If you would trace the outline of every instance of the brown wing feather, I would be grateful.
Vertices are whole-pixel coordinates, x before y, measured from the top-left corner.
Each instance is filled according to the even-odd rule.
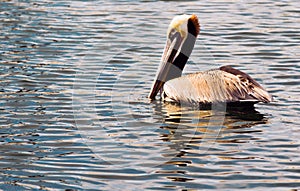
[[[230,66],[223,66],[219,68],[221,69],[220,70],[234,75],[238,77],[241,85],[245,90],[246,94],[247,94],[257,100],[263,102],[271,102],[272,100],[272,96],[257,82],[247,74],[239,70],[235,69]]]
[[[262,88],[258,82],[257,82],[247,74],[237,69],[235,69],[230,66],[223,66],[219,68],[221,70],[232,74],[236,76],[238,76],[242,79],[240,80],[247,80],[254,85],[259,87]]]
[[[234,69],[230,67],[221,67],[220,70],[211,70],[203,72],[192,74],[171,80],[165,83],[163,96],[166,101],[180,102],[199,103],[228,102],[235,102],[243,100],[270,102],[272,98],[259,84],[248,75],[238,70]]]

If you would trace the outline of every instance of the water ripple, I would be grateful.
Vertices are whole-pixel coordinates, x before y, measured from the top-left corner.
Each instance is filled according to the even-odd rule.
[[[5,190],[148,190],[197,190],[201,189],[222,190],[258,189],[295,190],[300,188],[299,161],[299,87],[299,8],[299,3],[294,0],[276,2],[267,0],[257,2],[233,1],[148,1],[133,2],[127,0],[117,1],[48,1],[39,0],[33,1],[0,1],[0,64],[0,153],[0,189]],[[223,65],[231,65],[248,73],[260,82],[276,98],[272,104],[257,104],[255,109],[248,111],[238,110],[215,113],[211,110],[200,110],[159,102],[149,103],[147,95],[158,65],[165,41],[166,28],[173,17],[182,13],[198,15],[201,23],[201,32],[184,74],[214,68]]]

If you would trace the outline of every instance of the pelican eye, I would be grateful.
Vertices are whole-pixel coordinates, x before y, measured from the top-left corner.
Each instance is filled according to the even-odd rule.
[[[169,34],[168,38],[172,41],[178,36],[178,32],[174,29],[171,29],[170,33]]]

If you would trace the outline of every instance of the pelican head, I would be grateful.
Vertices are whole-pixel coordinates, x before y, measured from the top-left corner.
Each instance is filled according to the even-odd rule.
[[[150,92],[149,97],[152,101],[155,97],[159,91],[163,88],[164,83],[170,80],[181,76],[184,67],[193,49],[197,36],[199,33],[200,27],[199,22],[197,16],[193,14],[194,15],[182,15],[174,17],[169,26],[167,33],[167,40],[163,54],[161,60],[160,66],[153,84]]]

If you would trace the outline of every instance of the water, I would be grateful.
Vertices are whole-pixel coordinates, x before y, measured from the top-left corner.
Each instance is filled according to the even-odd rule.
[[[279,1],[260,1],[126,1],[119,1],[0,1],[0,56],[1,67],[0,72],[0,145],[0,190],[82,190],[86,189],[105,190],[264,190],[270,188],[278,190],[300,189],[299,118],[300,111],[299,84],[300,4],[295,0]],[[274,95],[275,101],[270,104],[257,104],[254,111],[224,111],[222,107],[211,110],[201,110],[156,102],[150,104],[146,97],[156,71],[164,45],[167,26],[174,16],[182,13],[198,15],[201,25],[201,32],[189,62],[185,69],[185,74],[229,64],[250,74]]]

